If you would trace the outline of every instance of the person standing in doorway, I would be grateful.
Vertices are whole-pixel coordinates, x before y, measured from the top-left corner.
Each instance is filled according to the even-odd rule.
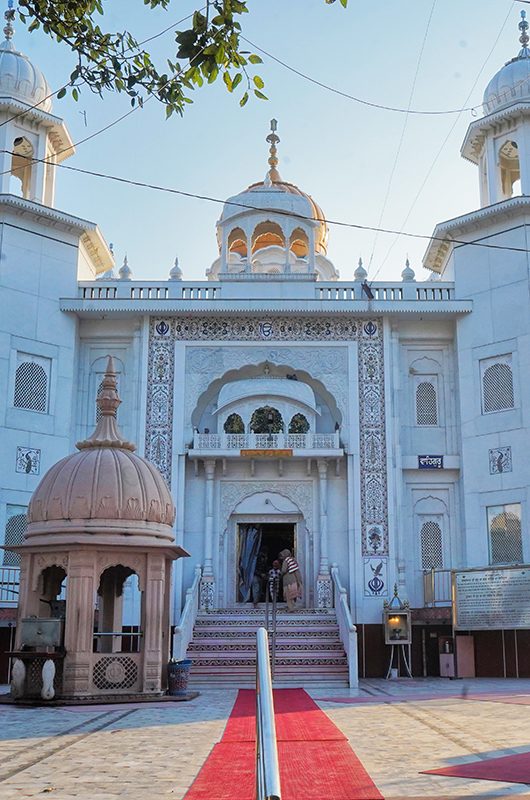
[[[296,600],[302,596],[302,581],[299,566],[296,560],[292,555],[290,550],[286,549],[280,552],[279,557],[282,564],[281,569],[284,597],[287,604],[288,613],[296,610]]]
[[[272,567],[268,573],[268,581],[267,579],[269,596],[271,601],[278,600],[281,578],[281,565],[279,560],[274,560],[272,563]]]

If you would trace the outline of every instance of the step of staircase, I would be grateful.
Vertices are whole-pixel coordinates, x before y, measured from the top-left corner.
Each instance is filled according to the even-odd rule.
[[[239,687],[250,686],[255,684],[256,630],[265,625],[265,607],[241,608],[222,609],[198,614],[192,640],[186,654],[192,661],[189,685],[190,689],[221,686]],[[335,612],[315,609],[301,609],[289,614],[284,608],[279,608],[277,616],[276,639],[276,656],[274,682],[276,686],[295,686],[314,685],[348,687],[348,663],[340,637]]]

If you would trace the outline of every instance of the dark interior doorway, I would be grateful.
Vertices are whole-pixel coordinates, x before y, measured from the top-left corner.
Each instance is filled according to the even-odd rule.
[[[239,552],[237,597],[239,602],[252,602],[258,596],[257,602],[265,602],[266,580],[267,573],[272,567],[272,562],[277,559],[280,552],[285,549],[289,549],[296,556],[295,537],[295,523],[266,523],[256,525],[262,535],[253,573],[259,577],[259,590],[255,590],[254,595],[250,594],[246,600],[241,596],[240,579],[243,567],[242,561],[245,551],[244,538],[247,534],[247,525],[239,525]]]

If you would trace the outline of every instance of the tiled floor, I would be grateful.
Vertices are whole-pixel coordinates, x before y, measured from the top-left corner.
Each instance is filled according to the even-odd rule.
[[[81,799],[108,800],[121,797],[133,800],[167,796],[181,800],[213,746],[220,739],[236,695],[236,690],[207,690],[190,703],[112,706],[108,709],[83,707],[29,709],[0,705],[0,797],[5,800],[48,794],[55,800]],[[430,680],[364,681],[358,694],[342,689],[315,689],[310,692],[347,737],[385,798],[486,798],[530,794],[527,785],[468,780],[423,774],[419,771],[473,759],[505,755],[530,749],[530,717],[525,706],[514,702],[513,695],[530,695],[530,681],[479,680],[464,682]]]

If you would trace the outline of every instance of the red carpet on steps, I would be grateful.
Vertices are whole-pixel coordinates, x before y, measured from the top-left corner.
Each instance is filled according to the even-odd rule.
[[[530,751],[524,753],[496,758],[474,761],[470,763],[454,765],[449,767],[425,771],[426,774],[431,774],[463,778],[518,783],[530,783]]]
[[[305,691],[300,689],[274,689],[274,696],[282,794],[282,800],[323,800],[384,800],[351,748],[345,736],[318,707]],[[213,749],[184,800],[232,800],[235,796],[240,800],[255,800],[255,693],[251,690],[240,690],[222,739]]]

